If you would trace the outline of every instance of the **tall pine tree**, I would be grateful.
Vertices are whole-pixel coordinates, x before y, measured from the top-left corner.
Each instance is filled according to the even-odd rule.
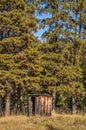
[[[82,97],[82,101],[83,100],[85,91],[83,85],[83,71],[82,67],[83,51],[83,46],[85,46],[84,41],[83,41],[85,38],[86,37],[85,34],[86,29],[85,28],[85,17],[86,15],[85,8],[84,4],[85,6],[86,1],[81,0],[79,1],[73,0],[75,1],[67,0],[69,1],[63,0],[65,1],[57,0],[52,1],[50,0],[46,0],[44,4],[45,5],[40,7],[42,8],[40,12],[43,14],[46,13],[46,14],[49,13],[51,17],[43,19],[41,24],[42,28],[47,27],[47,31],[43,33],[43,38],[47,39],[45,40],[47,41],[42,50],[45,53],[43,57],[43,65],[44,69],[43,74],[44,79],[43,77],[44,86],[52,86],[54,87],[50,87],[54,90],[56,87],[57,89],[57,90],[61,97],[62,92],[64,96],[65,91],[67,96],[69,94],[72,110],[73,113],[76,113],[77,102],[79,103],[79,101],[76,101]],[[68,98],[63,96],[62,98],[66,99],[66,104]],[[45,81],[46,79],[46,83]],[[47,85],[46,84],[47,81]]]
[[[13,106],[14,108],[16,105],[16,98],[11,99],[13,97],[17,96],[17,102],[21,102],[19,104],[20,111],[22,112],[23,93],[25,90],[26,87],[30,92],[35,91],[39,91],[40,87],[39,88],[40,74],[40,66],[39,68],[40,63],[40,59],[38,49],[37,47],[39,43],[38,42],[37,38],[35,37],[33,33],[37,30],[37,19],[34,15],[35,11],[35,5],[32,4],[24,0],[1,0],[0,3],[0,94],[2,97],[2,89],[6,99],[6,101],[5,114],[8,115],[10,114],[10,110],[11,100],[12,99],[14,101]]]

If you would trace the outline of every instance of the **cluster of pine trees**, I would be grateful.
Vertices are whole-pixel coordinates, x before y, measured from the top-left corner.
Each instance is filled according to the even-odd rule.
[[[86,110],[86,5],[86,0],[42,0],[38,0],[34,1],[30,0],[0,0],[0,115],[6,114],[5,115],[21,113],[26,114],[28,106],[28,94],[35,93],[45,93],[50,94],[55,97],[55,109],[75,113],[80,111],[84,113]],[[35,34],[37,30],[43,28],[46,30],[43,34],[42,37],[43,42],[39,41]],[[42,17],[40,20],[40,15]],[[37,14],[39,17],[36,17]],[[50,17],[43,17],[48,16]]]

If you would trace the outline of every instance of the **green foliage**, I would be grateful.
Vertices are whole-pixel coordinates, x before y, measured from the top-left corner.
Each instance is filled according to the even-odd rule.
[[[86,1],[66,1],[55,0],[53,1],[47,0],[41,8],[40,13],[43,14],[50,14],[50,17],[42,19],[41,26],[43,28],[47,27],[47,29],[45,33],[44,31],[43,38],[45,39],[46,43],[42,45],[41,49],[42,53],[42,65],[44,69],[43,68],[42,77],[42,84],[49,92],[56,91],[57,95],[58,96],[59,96],[61,104],[63,101],[64,107],[65,105],[65,101],[67,104],[67,99],[71,98],[70,104],[73,105],[72,100],[72,98],[75,98],[78,102],[81,96],[82,100],[84,100],[86,93],[85,86],[85,70],[86,62],[85,58],[86,46],[86,33],[85,22],[84,20],[86,15],[85,8]],[[59,101],[57,99],[57,105]],[[52,87],[51,88],[51,89],[48,88]]]
[[[20,107],[19,104],[20,101],[21,103],[21,94],[25,92],[25,90],[31,92],[41,91],[40,90],[40,73],[41,69],[40,64],[40,55],[38,49],[38,47],[40,44],[36,37],[32,34],[37,30],[37,19],[34,15],[36,7],[32,4],[29,1],[28,3],[24,0],[1,0],[0,3],[0,95],[5,97],[7,94],[8,91],[13,97],[13,95],[17,97],[15,98],[11,100],[13,100],[12,104],[13,104],[15,108],[16,105]],[[16,103],[16,98],[19,100]]]
[[[71,110],[73,104],[72,100],[75,99],[77,107],[78,107],[84,110],[86,107],[85,99],[86,101],[86,15],[86,11],[85,3],[86,5],[86,0],[82,0],[78,1],[74,0],[72,1],[52,0],[54,1],[49,0],[43,1],[39,0],[35,1],[17,0],[1,0],[0,3],[0,97],[4,100],[6,97],[8,91],[11,95],[11,99],[13,100],[12,104],[13,110],[18,109],[22,106],[21,103],[25,104],[28,97],[28,93],[47,93],[51,94],[56,93],[56,105],[64,109],[68,109],[67,108]],[[47,27],[47,29],[44,33],[42,37],[46,41],[42,45],[41,42],[36,38],[34,34],[37,30],[39,25],[39,28],[43,28]],[[35,17],[35,13],[45,14],[49,14],[49,17],[45,18],[40,21]]]

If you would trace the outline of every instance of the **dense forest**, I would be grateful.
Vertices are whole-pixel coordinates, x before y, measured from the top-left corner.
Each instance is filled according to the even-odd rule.
[[[55,110],[61,112],[69,112],[74,114],[79,113],[86,113],[86,0],[0,0],[0,115],[4,115],[17,114],[21,113],[23,114],[27,114],[28,104],[28,94],[48,94],[53,96],[55,101]],[[36,36],[36,32],[41,29],[45,30],[42,35],[41,40]]]

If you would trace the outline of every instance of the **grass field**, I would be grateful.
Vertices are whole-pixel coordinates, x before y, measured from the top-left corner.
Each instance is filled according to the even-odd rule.
[[[86,130],[86,116],[76,115],[65,115],[55,114],[50,117],[45,117],[35,116],[29,117],[21,115],[17,116],[3,117],[0,118],[0,130]]]

